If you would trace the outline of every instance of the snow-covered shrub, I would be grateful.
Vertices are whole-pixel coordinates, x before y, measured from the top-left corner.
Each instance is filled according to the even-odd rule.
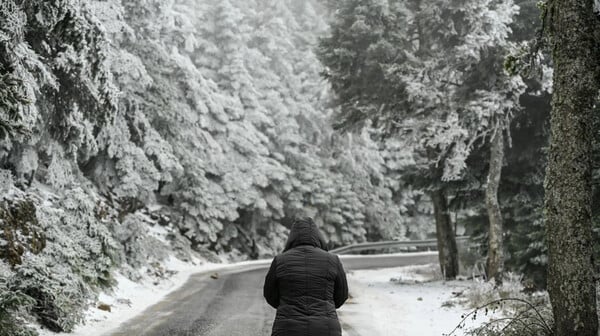
[[[453,331],[444,335],[449,336],[457,335],[460,330],[460,335],[479,336],[550,336],[554,335],[552,310],[549,301],[532,300],[517,298],[508,298],[495,300],[475,308],[467,314],[461,315],[462,319]],[[465,327],[465,321],[469,320],[478,321],[482,319],[485,321],[478,327],[462,331]]]
[[[22,84],[19,79],[6,72],[1,65],[0,68],[0,138],[4,139],[17,134],[26,132],[21,122],[22,118],[21,111],[21,104],[26,104],[28,101],[21,91],[20,87]],[[0,20],[3,19],[0,11]]]
[[[160,174],[156,167],[144,153],[143,149],[137,146],[130,140],[131,136],[127,122],[125,118],[117,117],[112,124],[103,129],[98,136],[99,140],[99,146],[103,149],[106,156],[103,160],[102,165],[98,165],[94,173],[97,181],[104,183],[103,187],[112,192],[119,198],[131,197],[139,199],[146,202],[151,202],[157,189],[160,178]]]
[[[16,184],[22,186],[29,186],[34,177],[34,174],[38,167],[38,157],[37,152],[32,146],[27,144],[28,145],[17,145],[13,147],[13,152],[11,156],[10,161],[13,165],[16,178]]]
[[[12,267],[12,274],[8,280],[10,291],[27,295],[36,303],[23,308],[38,319],[41,324],[54,331],[68,331],[83,320],[83,311],[95,297],[99,288],[113,285],[111,271],[117,259],[117,246],[106,226],[96,215],[95,195],[84,192],[81,188],[73,188],[65,195],[60,197],[40,190],[35,187],[28,190],[35,194],[27,194],[17,191],[9,198],[4,198],[0,210],[0,225],[2,229],[0,261],[7,263]]]
[[[36,301],[30,310],[42,325],[55,332],[66,331],[72,331],[73,327],[83,321],[83,312],[94,295],[90,288],[77,273],[66,264],[54,262],[50,256],[44,255],[35,255],[16,267],[12,290],[21,291]]]
[[[495,300],[499,298],[498,293],[494,289],[495,285],[491,282],[483,281],[479,280],[474,282],[467,291],[466,294],[467,303],[470,308],[474,308],[487,303]]]
[[[70,161],[65,157],[64,152],[60,145],[56,143],[52,143],[49,147],[48,150],[50,158],[50,162],[46,170],[45,178],[45,182],[51,186],[59,190],[64,189],[73,183],[73,168]]]
[[[105,222],[107,219],[97,218],[97,195],[85,191],[80,187],[75,187],[63,196],[52,201],[52,206],[38,206],[38,218],[43,228],[47,238],[47,245],[43,253],[52,257],[56,261],[67,265],[90,286],[109,286],[112,282],[111,271],[116,262],[118,253],[118,246]]]
[[[8,192],[11,188],[13,186],[14,182],[11,171],[10,170],[0,169],[0,193],[4,194]]]
[[[474,308],[499,299],[514,298],[525,298],[528,296],[523,293],[524,287],[522,283],[523,279],[522,276],[509,272],[504,274],[502,284],[498,286],[493,281],[474,280],[471,286],[466,291],[465,296],[468,302],[469,307]]]
[[[546,292],[527,293],[522,283],[522,276],[511,273],[504,274],[502,285],[498,286],[491,282],[476,281],[462,294],[466,299],[466,303],[472,310],[462,316],[462,320],[454,331],[447,335],[455,335],[456,331],[464,327],[464,322],[469,319],[476,321],[485,319],[481,326],[465,331],[466,335],[505,336],[551,336],[553,323],[552,314],[549,298]]]
[[[9,282],[14,273],[9,269],[9,265],[0,259],[0,336],[33,336],[37,334],[25,326],[23,321],[19,318],[16,317],[16,313],[25,311],[30,309],[36,303],[33,299],[21,291],[15,290],[9,286]]]
[[[12,266],[21,264],[23,258],[26,253],[38,254],[45,246],[46,242],[45,234],[37,221],[35,205],[31,199],[18,199],[16,200],[2,200],[0,204],[0,237],[0,260],[4,260]]]
[[[12,304],[22,304],[22,309],[30,310],[39,319],[41,323],[56,331],[69,330],[76,323],[80,321],[79,313],[81,306],[86,302],[74,302],[73,298],[81,289],[79,283],[75,284],[62,280],[64,276],[69,277],[73,272],[67,266],[66,260],[54,259],[47,252],[52,249],[54,236],[51,232],[47,231],[39,219],[35,199],[19,193],[14,199],[3,199],[0,211],[0,221],[2,248],[0,255],[2,263],[8,263],[13,269],[10,278],[6,279],[8,291],[27,295],[27,300],[21,302],[13,297]],[[79,309],[69,309],[79,303]],[[66,252],[60,248],[59,253]],[[34,304],[26,304],[33,300]]]
[[[507,273],[503,285],[497,288],[488,284],[484,285],[479,284],[472,286],[467,292],[470,304],[475,309],[463,317],[471,318],[483,315],[487,317],[491,313],[500,312],[501,315],[492,318],[480,327],[465,331],[465,335],[480,336],[553,336],[553,316],[549,297],[546,291],[529,292],[535,286],[532,282],[524,286],[522,276],[511,273]],[[596,293],[596,302],[600,310],[600,285],[598,283]],[[483,295],[486,291],[490,292]]]
[[[114,223],[113,228],[113,233],[115,238],[120,244],[125,263],[121,266],[126,269],[126,275],[131,279],[139,279],[140,275],[136,270],[146,267],[153,263],[160,262],[166,258],[169,248],[165,243],[148,234],[150,227],[156,225],[150,218],[139,212],[128,214],[119,222]]]

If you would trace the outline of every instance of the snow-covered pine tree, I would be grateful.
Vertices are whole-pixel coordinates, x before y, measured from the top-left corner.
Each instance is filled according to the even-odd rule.
[[[2,279],[11,283],[11,290],[30,295],[38,308],[22,304],[52,330],[70,330],[82,317],[81,313],[100,287],[112,285],[111,271],[117,264],[133,279],[139,278],[138,270],[164,257],[165,244],[146,235],[158,216],[171,238],[172,247],[185,257],[186,244],[198,251],[228,252],[236,259],[272,255],[282,249],[289,220],[297,214],[312,214],[335,246],[375,237],[388,237],[405,232],[401,205],[395,205],[390,185],[382,182],[388,172],[377,145],[367,137],[339,137],[328,123],[332,111],[326,107],[330,87],[317,75],[323,70],[314,52],[318,36],[327,29],[321,2],[231,0],[224,2],[180,0],[90,1],[63,0],[50,3],[42,1],[3,2],[0,8],[0,44],[7,52],[0,55],[2,78],[0,86],[2,121],[9,120],[11,129],[28,131],[27,136],[14,131],[0,146],[0,188],[8,193],[0,210],[10,206],[35,208],[34,229],[44,233],[45,245],[41,250],[23,250],[22,263],[9,266]],[[47,297],[56,297],[56,303],[48,302]],[[386,222],[394,222],[392,231]]]
[[[362,125],[367,119],[373,120],[375,127],[386,127],[388,133],[413,138],[413,143],[427,163],[422,167],[429,171],[419,175],[430,176],[429,189],[436,209],[442,268],[447,276],[452,277],[457,273],[455,245],[446,206],[448,194],[442,181],[460,180],[464,175],[467,158],[477,139],[488,134],[495,134],[496,125],[513,111],[522,86],[518,80],[506,79],[482,86],[481,81],[470,82],[478,67],[484,67],[488,54],[494,55],[492,48],[507,46],[506,40],[514,8],[511,1],[497,2],[458,1],[441,3],[436,1],[409,3],[390,1],[346,1],[339,5],[330,36],[322,40],[319,55],[327,69],[325,75],[336,93],[341,112],[337,119],[338,128],[349,129]],[[505,96],[497,92],[501,89],[510,93],[510,99],[490,100],[488,96]],[[472,92],[473,85],[477,85],[474,97],[465,93]],[[477,110],[463,107],[478,106]]]

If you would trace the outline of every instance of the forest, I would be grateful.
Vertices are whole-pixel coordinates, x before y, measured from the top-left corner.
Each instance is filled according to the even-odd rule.
[[[486,279],[500,283],[505,271],[520,273],[532,288],[567,295],[560,300],[587,306],[556,320],[556,335],[567,335],[583,318],[581,336],[597,330],[596,283],[599,271],[592,260],[600,259],[600,61],[600,2],[555,0],[540,2],[529,0],[87,0],[0,0],[0,335],[35,335],[22,321],[34,320],[52,331],[69,331],[84,320],[83,313],[99,292],[115,285],[114,272],[120,269],[132,280],[140,279],[140,269],[156,267],[170,254],[187,261],[194,255],[209,260],[246,260],[272,257],[281,251],[294,217],[312,216],[332,248],[367,241],[437,238],[441,271],[447,279],[455,278],[466,266],[460,259],[455,236],[467,235],[485,269]],[[563,265],[580,265],[570,273],[588,279],[570,286],[576,297],[558,291],[568,278],[562,278]],[[586,55],[578,58],[580,73],[569,68],[571,55]],[[168,233],[165,242],[151,235],[158,229]],[[581,47],[561,51],[560,46],[574,41]],[[581,21],[557,14],[577,11]],[[567,248],[571,252],[562,258],[551,251]],[[586,324],[593,313],[595,328]]]

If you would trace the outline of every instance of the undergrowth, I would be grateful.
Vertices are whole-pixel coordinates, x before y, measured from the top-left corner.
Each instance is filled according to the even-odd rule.
[[[481,326],[466,331],[464,334],[474,336],[549,336],[553,335],[553,324],[552,313],[550,307],[546,305],[537,305],[529,301],[518,298],[502,298],[477,307],[461,317],[460,323],[449,333],[443,335],[448,336],[456,335],[457,330],[464,329],[468,320],[476,320],[480,318],[490,317],[488,321],[484,322]],[[493,317],[498,311],[506,311],[505,306],[509,306],[508,310],[512,311],[512,313],[498,317]]]
[[[453,330],[444,336],[454,336],[460,329],[465,335],[476,336],[553,336],[553,320],[551,306],[546,292],[540,292],[528,293],[522,284],[522,277],[507,272],[501,285],[496,285],[492,282],[477,282],[463,294],[465,304],[473,310],[461,316],[461,320]],[[466,327],[470,320],[479,326],[476,327]]]
[[[35,331],[25,326],[22,319],[17,317],[17,312],[22,312],[32,308],[36,301],[21,291],[13,290],[10,287],[7,280],[10,272],[3,266],[7,266],[3,264],[0,267],[0,336],[33,336],[37,335]]]

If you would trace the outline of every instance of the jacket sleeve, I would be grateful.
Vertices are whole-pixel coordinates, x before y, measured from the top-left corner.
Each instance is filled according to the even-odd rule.
[[[338,308],[342,306],[348,297],[348,288],[345,270],[344,269],[339,257],[336,256],[337,262],[337,274],[335,279],[334,290],[334,299],[335,307]]]
[[[272,262],[268,272],[265,279],[263,290],[263,294],[268,304],[272,306],[273,308],[277,308],[279,304],[279,291],[276,276],[277,261],[277,257],[275,257]]]

